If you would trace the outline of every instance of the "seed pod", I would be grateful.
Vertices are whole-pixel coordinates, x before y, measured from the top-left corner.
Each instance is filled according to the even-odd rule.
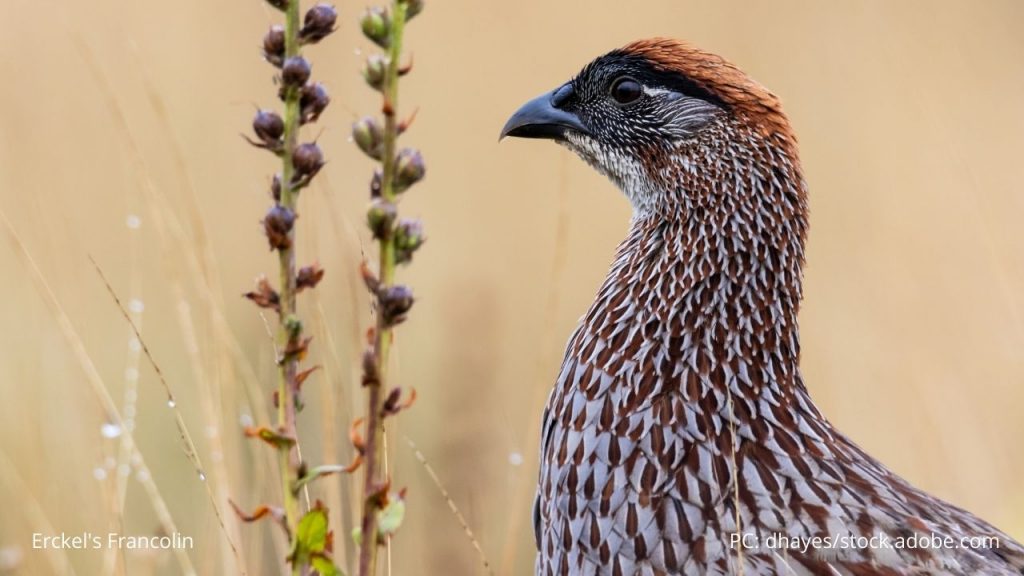
[[[354,141],[360,149],[368,156],[379,161],[383,156],[384,134],[383,128],[375,118],[371,117],[364,117],[352,124],[352,136]]]
[[[369,86],[379,91],[383,90],[388,64],[388,58],[380,54],[371,54],[367,59],[363,72],[364,78]]]
[[[413,294],[411,289],[404,285],[395,285],[382,289],[378,295],[381,310],[380,311],[386,323],[390,325],[394,325],[403,321],[405,316],[411,308],[414,302]]]
[[[303,86],[308,80],[311,74],[311,66],[302,56],[294,56],[286,60],[282,67],[282,80],[285,87],[292,87],[297,88]]]
[[[313,177],[321,169],[324,164],[323,154],[316,143],[305,143],[298,146],[293,153],[292,159],[296,176],[303,179],[307,180]]]
[[[260,277],[257,281],[257,286],[255,290],[245,293],[243,296],[262,308],[272,309],[276,311],[280,311],[280,301],[279,294],[272,287],[266,277]]]
[[[405,0],[406,8],[406,21],[411,20],[423,10],[424,6],[424,0]]]
[[[318,264],[313,265],[302,267],[296,275],[296,291],[300,292],[305,289],[310,289],[315,288],[317,284],[321,281],[326,271]]]
[[[395,228],[395,238],[396,260],[399,263],[405,263],[411,261],[413,254],[421,247],[425,240],[423,233],[423,226],[421,221],[417,219],[401,219]]]
[[[367,224],[375,239],[381,239],[387,236],[390,232],[397,216],[397,209],[395,205],[378,199],[373,200],[367,213]]]
[[[305,16],[303,25],[298,34],[300,42],[307,44],[312,44],[318,42],[332,33],[335,29],[335,25],[337,18],[337,12],[334,7],[320,2],[308,10]]]
[[[399,193],[404,191],[423,178],[426,170],[424,162],[419,151],[414,149],[406,148],[400,150],[396,158],[396,172],[394,186],[395,192]]]
[[[379,7],[371,7],[366,10],[361,18],[360,23],[363,32],[366,37],[382,48],[388,49],[390,45],[391,17],[389,13],[386,9]]]
[[[281,139],[284,133],[285,128],[283,119],[279,115],[274,112],[265,110],[258,110],[253,121],[253,131],[268,149],[277,149],[281,144]]]
[[[291,240],[289,236],[297,216],[289,209],[276,203],[268,212],[263,221],[264,227],[271,250],[285,250],[291,247]]]
[[[300,119],[303,124],[315,122],[326,108],[330,102],[330,98],[326,90],[322,84],[318,82],[312,84],[308,84],[302,88],[302,92],[300,98]]]
[[[265,59],[274,66],[279,68],[283,65],[286,44],[284,27],[278,25],[273,25],[263,38],[263,54]]]

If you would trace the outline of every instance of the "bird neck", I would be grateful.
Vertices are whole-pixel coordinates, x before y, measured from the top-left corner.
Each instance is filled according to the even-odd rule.
[[[621,354],[659,362],[658,372],[684,375],[684,386],[721,388],[731,377],[750,379],[750,386],[798,387],[799,340],[797,318],[801,297],[803,253],[807,225],[805,187],[795,155],[753,131],[740,139],[735,132],[677,149],[665,188],[659,209],[636,210],[628,237],[620,244],[615,261],[588,317],[589,330]],[[606,337],[617,331],[615,324],[625,333],[641,333],[644,339]],[[641,340],[654,348],[641,352],[635,346]],[[708,390],[689,390],[702,397]]]

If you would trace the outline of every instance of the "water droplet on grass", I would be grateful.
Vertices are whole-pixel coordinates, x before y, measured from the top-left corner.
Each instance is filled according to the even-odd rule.
[[[113,439],[118,438],[122,434],[122,430],[121,426],[111,423],[104,423],[101,427],[101,434],[104,438]]]

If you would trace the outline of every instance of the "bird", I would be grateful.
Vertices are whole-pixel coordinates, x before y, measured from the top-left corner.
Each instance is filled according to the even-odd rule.
[[[909,484],[835,428],[812,401],[801,373],[798,321],[808,225],[808,187],[801,169],[797,139],[777,96],[725,59],[679,39],[655,38],[637,41],[596,58],[566,83],[526,103],[509,118],[500,136],[552,140],[572,151],[618,187],[633,207],[629,229],[594,300],[572,334],[542,417],[538,485],[533,513],[537,575],[842,575],[847,576],[1024,575],[1024,546],[992,525]]]

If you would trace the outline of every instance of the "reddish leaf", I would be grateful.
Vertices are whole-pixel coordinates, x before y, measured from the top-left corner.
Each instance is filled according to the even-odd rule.
[[[305,289],[310,288],[314,288],[323,278],[325,271],[317,262],[312,265],[301,268],[297,274],[296,279],[296,291],[300,292]]]
[[[271,286],[266,277],[260,277],[257,282],[256,290],[244,294],[244,297],[254,302],[257,306],[274,310],[280,312],[280,306],[279,295]]]

